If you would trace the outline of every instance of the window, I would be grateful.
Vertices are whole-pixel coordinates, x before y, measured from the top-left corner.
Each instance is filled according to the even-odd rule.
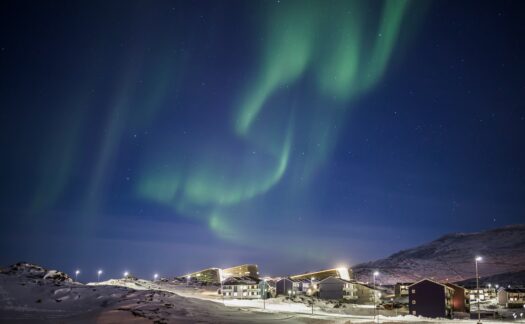
[[[412,294],[415,294],[416,292],[416,290],[414,289],[412,289]]]
[[[416,304],[416,300],[412,300],[412,304],[415,305]]]
[[[412,315],[416,315],[416,311],[414,311],[416,310],[412,311]]]

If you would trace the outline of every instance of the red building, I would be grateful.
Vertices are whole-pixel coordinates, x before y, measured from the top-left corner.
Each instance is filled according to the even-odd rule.
[[[461,286],[451,283],[445,283],[445,285],[454,289],[454,292],[452,298],[452,308],[454,312],[459,312],[468,313],[470,312],[469,291],[465,288]]]

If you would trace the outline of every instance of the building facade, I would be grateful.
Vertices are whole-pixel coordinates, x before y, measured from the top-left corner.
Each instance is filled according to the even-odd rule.
[[[340,278],[334,277],[329,277],[322,280],[318,283],[318,295],[320,299],[335,300],[345,299],[348,300],[357,300],[356,290],[354,286],[354,283]]]
[[[453,312],[457,312],[470,313],[470,305],[469,290],[461,286],[451,283],[445,283],[445,285],[455,290],[452,297],[452,308]]]
[[[310,288],[312,287],[310,280],[302,280],[286,278],[282,278],[276,282],[276,295],[288,295],[286,296],[294,295],[300,295],[305,294],[312,295],[314,291]]]
[[[424,279],[409,286],[409,314],[416,316],[421,316],[433,318],[452,318],[452,298],[454,293],[454,289],[443,284],[428,279]]]
[[[354,283],[354,287],[357,298],[355,301],[358,304],[376,304],[380,302],[381,297],[381,293],[378,289],[374,289],[374,288],[366,284],[355,282]]]
[[[394,287],[394,294],[396,298],[407,297],[408,297],[409,292],[408,287],[413,283],[396,283]]]
[[[222,269],[222,278],[225,279],[231,277],[244,277],[248,276],[254,278],[259,278],[259,273],[258,266],[255,264],[245,264],[233,267],[224,269]]]
[[[525,288],[505,288],[503,287],[498,289],[498,304],[504,306],[508,308],[520,308],[524,307],[525,303]]]
[[[468,292],[469,290],[469,294],[468,296],[470,300],[471,303],[476,303],[479,297],[479,301],[483,301],[491,299],[496,298],[497,294],[496,288],[492,287],[481,287],[478,289],[475,287],[469,287]]]
[[[218,268],[210,268],[202,270],[195,272],[186,274],[180,277],[177,277],[181,280],[185,280],[189,282],[198,282],[205,283],[216,284],[220,283],[221,276],[220,275],[220,271],[222,271]]]
[[[231,277],[223,281],[221,289],[221,293],[224,298],[233,299],[258,299],[262,298],[269,291],[269,287],[265,282],[255,278],[247,277]]]
[[[216,268],[210,268],[191,273],[186,274],[177,278],[182,281],[195,282],[205,283],[210,284],[220,284],[221,280],[223,281],[230,277],[244,277],[248,276],[254,278],[259,278],[258,266],[254,264],[246,264],[224,269]]]
[[[346,280],[352,280],[352,270],[349,268],[333,268],[335,269],[330,269],[312,272],[290,276],[289,278],[296,280],[309,280],[320,281],[329,277],[340,278]]]

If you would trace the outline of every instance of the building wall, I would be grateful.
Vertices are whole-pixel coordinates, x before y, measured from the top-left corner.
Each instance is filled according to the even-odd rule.
[[[293,288],[293,282],[290,280],[286,278],[284,278],[276,282],[276,291],[277,295],[288,295],[288,290],[290,290],[290,292]]]
[[[312,277],[316,281],[320,281],[329,277],[341,278],[348,280],[352,278],[352,270],[349,268],[342,268],[338,269],[331,269],[313,272],[290,276],[290,278],[298,280],[304,280],[302,279],[311,280]]]
[[[355,284],[356,296],[357,296],[356,303],[361,304],[374,304],[374,290],[362,284]],[[375,291],[376,297],[375,301],[378,303],[379,301],[379,296],[377,291]]]
[[[470,307],[468,290],[460,286],[453,284],[447,284],[449,283],[445,284],[445,285],[454,289],[454,293],[452,297],[452,307],[453,311],[458,312],[470,312]]]
[[[397,283],[394,288],[395,293],[395,297],[404,297],[408,296],[408,285],[410,284]]]
[[[334,300],[343,299],[344,292],[343,290],[344,286],[344,282],[335,278],[328,278],[319,283],[319,298],[324,299],[328,299],[328,300],[332,299]]]
[[[448,309],[446,299],[447,299],[445,287],[442,285],[429,281],[422,281],[409,287],[409,312],[411,315],[435,318],[442,317],[440,318],[450,317],[451,315],[450,309]]]
[[[241,284],[237,285],[224,285],[222,289],[223,294],[224,298],[239,299],[257,299],[261,298],[261,287],[257,284]]]
[[[498,304],[501,305],[506,305],[507,301],[507,292],[502,289],[498,291]]]
[[[525,291],[523,292],[517,292],[515,291],[513,292],[502,289],[498,292],[498,304],[508,307],[510,307],[514,308],[519,307],[525,304]]]
[[[181,279],[185,280],[189,277],[191,281],[194,281],[210,283],[220,283],[220,276],[219,271],[221,271],[217,268],[209,268],[211,269],[206,269],[192,273],[184,275]]]
[[[259,278],[258,266],[254,264],[243,264],[245,265],[241,265],[225,269],[222,270],[222,274],[224,278],[233,277],[244,277],[248,276],[254,278]]]

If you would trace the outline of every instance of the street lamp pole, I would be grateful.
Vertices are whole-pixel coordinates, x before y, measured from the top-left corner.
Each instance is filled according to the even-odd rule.
[[[316,278],[312,277],[311,278],[310,288],[311,290],[311,296],[312,300],[311,307],[311,314],[314,315],[314,301],[315,301],[314,297],[314,293],[313,280]]]
[[[476,276],[477,294],[477,306],[478,320],[478,324],[482,323],[480,317],[480,298],[479,281],[478,266],[478,262],[482,261],[482,257],[480,256],[479,256],[475,258],[475,264]]]
[[[262,290],[263,304],[263,308],[265,311],[265,307],[266,293],[267,295],[266,290],[266,281],[267,280],[263,279],[263,286]]]
[[[377,310],[376,305],[377,301],[376,300],[376,276],[380,275],[378,271],[374,271],[373,276],[373,286],[374,304],[374,323],[376,320]]]
[[[224,290],[223,285],[223,281],[221,277],[220,279],[221,289],[221,293],[223,304],[224,307],[225,305],[224,292],[223,288]]]

